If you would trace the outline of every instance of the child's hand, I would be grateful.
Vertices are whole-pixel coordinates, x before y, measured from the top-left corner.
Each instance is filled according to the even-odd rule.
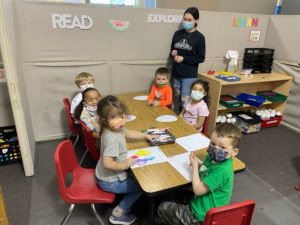
[[[135,159],[131,158],[127,158],[127,159],[123,161],[124,165],[124,170],[128,169],[135,164]]]
[[[190,164],[192,165],[192,168],[197,168],[201,165],[200,162],[201,162],[196,156],[194,152],[191,152],[189,156],[190,160]]]
[[[154,101],[153,103],[153,107],[154,106],[156,107],[160,105],[160,102],[158,101]]]
[[[160,136],[159,135],[155,135],[147,134],[146,137],[146,139],[150,140],[150,141],[154,139],[156,139]]]
[[[153,105],[153,101],[149,100],[148,103],[149,106]]]

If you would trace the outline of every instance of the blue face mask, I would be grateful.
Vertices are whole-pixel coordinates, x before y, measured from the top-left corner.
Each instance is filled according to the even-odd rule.
[[[184,22],[181,24],[183,24],[183,28],[186,30],[191,30],[194,26],[193,22],[182,21]]]
[[[210,144],[207,151],[211,159],[215,161],[216,162],[222,162],[228,159],[229,158],[228,155],[229,154],[228,151],[223,149],[217,148],[215,146],[211,145]]]

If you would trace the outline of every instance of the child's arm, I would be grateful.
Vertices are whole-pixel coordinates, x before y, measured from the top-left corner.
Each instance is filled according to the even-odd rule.
[[[156,135],[151,135],[144,133],[132,130],[125,129],[125,137],[129,139],[146,139],[151,140],[156,137],[158,136]]]
[[[113,170],[125,170],[129,168],[130,166],[134,165],[135,161],[133,158],[128,158],[124,160],[119,162],[115,161],[113,157],[107,156],[103,156],[103,166],[108,169]]]
[[[199,174],[199,164],[197,159],[195,153],[191,153],[190,156],[190,160],[192,167],[192,185],[193,191],[195,194],[196,195],[203,195],[209,191],[208,187],[201,181]]]
[[[185,109],[183,107],[183,109],[179,115],[180,119],[181,117],[182,119],[185,112]]]
[[[207,117],[202,116],[198,116],[197,119],[197,123],[192,125],[194,128],[198,130],[202,127],[203,127],[204,122],[206,118]]]
[[[155,87],[156,86],[152,85],[151,90],[148,96],[148,105],[151,105],[153,103],[155,95]]]
[[[100,138],[100,133],[99,133],[95,131],[94,132],[93,130],[92,135],[95,139],[100,139],[101,137]]]

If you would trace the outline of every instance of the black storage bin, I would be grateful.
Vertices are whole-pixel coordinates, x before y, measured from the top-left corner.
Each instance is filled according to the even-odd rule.
[[[21,155],[16,131],[15,126],[9,126],[5,127],[0,127],[0,165],[16,162],[21,160]]]
[[[252,69],[252,73],[271,73],[272,69],[273,57],[274,53],[274,49],[262,48],[245,48],[245,51],[243,61],[243,69]]]

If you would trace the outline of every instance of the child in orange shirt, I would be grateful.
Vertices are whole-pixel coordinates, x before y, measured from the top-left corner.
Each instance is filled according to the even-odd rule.
[[[168,69],[164,67],[161,67],[156,70],[155,75],[155,82],[152,86],[150,93],[148,97],[148,105],[157,106],[164,106],[171,107],[172,101],[172,89],[169,84],[168,85],[170,75]]]

